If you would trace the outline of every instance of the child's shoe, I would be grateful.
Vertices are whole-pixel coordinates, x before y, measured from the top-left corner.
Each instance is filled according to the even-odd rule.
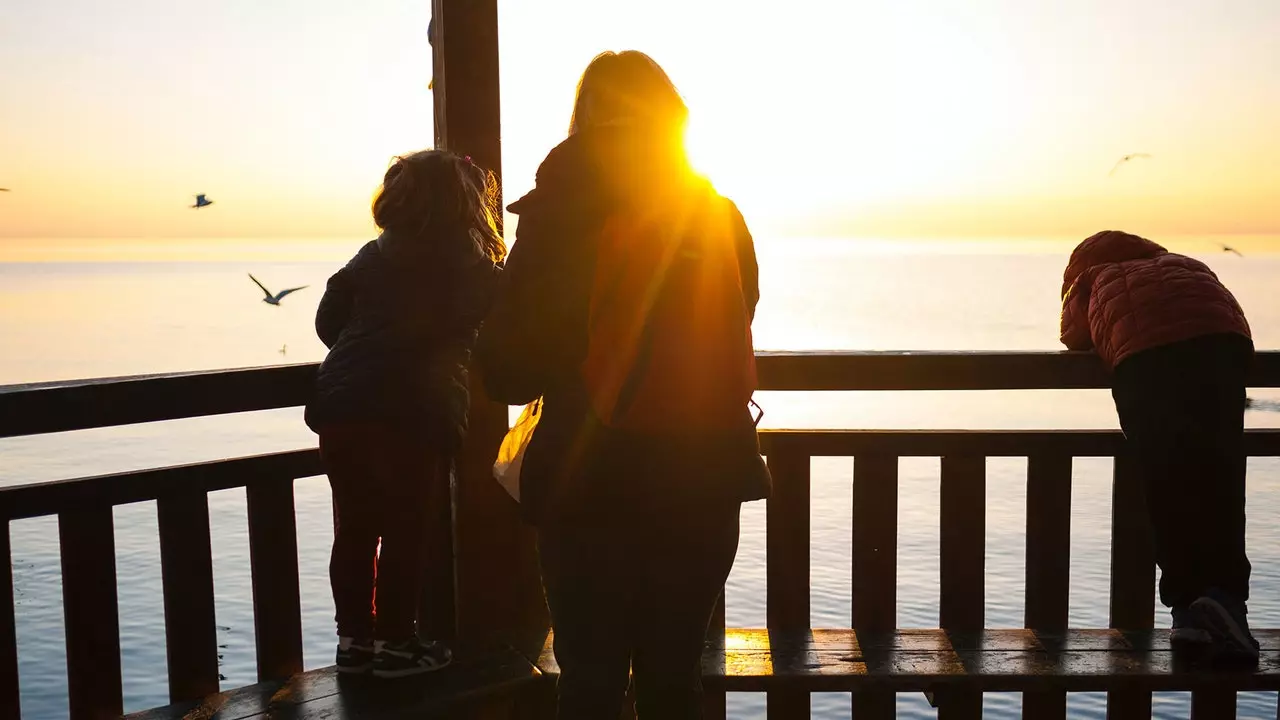
[[[1172,628],[1170,638],[1171,643],[1176,648],[1199,649],[1212,642],[1212,635],[1206,627],[1201,615],[1187,606],[1171,608],[1172,622]]]
[[[1258,642],[1251,635],[1247,622],[1247,609],[1244,603],[1212,588],[1206,595],[1199,598],[1192,603],[1191,610],[1200,616],[1200,624],[1211,634],[1214,656],[1227,660],[1237,660],[1256,663],[1260,655]]]
[[[375,652],[372,672],[374,676],[382,678],[399,678],[431,672],[447,666],[452,660],[452,653],[444,644],[433,641],[424,643],[414,637],[407,640],[398,642],[375,641]]]
[[[375,655],[373,640],[366,638],[357,638],[342,636],[339,640],[336,655],[336,663],[337,671],[341,673],[363,673],[369,671],[372,667]]]

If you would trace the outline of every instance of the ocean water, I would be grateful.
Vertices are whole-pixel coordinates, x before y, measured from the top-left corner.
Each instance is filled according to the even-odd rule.
[[[320,360],[324,351],[310,326],[325,280],[360,243],[355,241],[310,254],[305,243],[295,247],[300,261],[258,260],[0,263],[0,384]],[[763,296],[755,328],[760,349],[842,350],[1057,350],[1058,286],[1069,245],[869,243],[835,240],[759,241]],[[313,446],[299,409],[285,410],[0,440],[0,486]],[[895,428],[1115,428],[1109,397],[1104,391],[1030,391],[1026,392],[760,393],[768,427]],[[11,522],[23,714],[34,719],[66,717],[65,659],[56,517]],[[139,710],[168,702],[155,504],[139,503],[114,510],[126,710]],[[232,489],[210,495],[218,637],[224,689],[252,683],[255,672],[244,492]],[[899,469],[898,622],[903,628],[938,626],[938,459],[903,458]],[[813,460],[811,561],[813,626],[840,627],[850,623],[850,536],[852,459],[817,458]],[[1110,460],[1083,457],[1075,462],[1072,496],[1071,625],[1103,628],[1107,622],[1110,512]],[[1022,620],[1026,460],[1001,458],[988,460],[986,625],[1017,628]],[[305,661],[310,668],[332,663],[332,605],[327,582],[327,553],[332,537],[329,491],[323,477],[296,482]],[[1248,543],[1254,567],[1251,619],[1256,626],[1280,627],[1280,532],[1268,520],[1280,507],[1280,461],[1259,458],[1250,462]],[[1249,315],[1259,348],[1280,348],[1280,306],[1273,301],[1280,256],[1203,256],[1236,293]],[[730,626],[764,625],[764,506],[756,502],[744,508],[741,549],[726,591]],[[1261,401],[1246,417],[1252,427],[1280,427],[1280,392],[1254,391]],[[813,696],[814,718],[850,718],[848,695],[824,694]],[[1242,694],[1239,718],[1275,717],[1275,693]],[[1071,717],[1104,718],[1104,698],[1085,693],[1068,699]],[[247,271],[274,289],[308,284],[278,307],[265,306]],[[762,696],[730,695],[731,718],[764,718]],[[1158,695],[1156,718],[1188,717],[1187,694]],[[1017,695],[988,695],[986,718],[1017,718]],[[903,718],[937,717],[921,696],[901,695],[898,704]]]

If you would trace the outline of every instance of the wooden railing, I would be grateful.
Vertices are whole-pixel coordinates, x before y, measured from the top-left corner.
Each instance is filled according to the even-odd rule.
[[[293,479],[322,473],[316,451],[304,450],[0,489],[0,559],[9,576],[0,579],[0,716],[19,718],[17,658],[8,520],[53,515],[59,518],[71,717],[113,717],[123,712],[112,507],[151,499],[157,502],[170,695],[176,703],[218,691],[208,491],[237,487],[246,488],[258,672],[260,679],[283,677],[302,670],[302,650]],[[793,631],[809,628],[810,457],[854,457],[852,628],[874,633],[896,628],[898,457],[941,457],[940,625],[956,632],[982,629],[984,608],[985,458],[1028,457],[1025,626],[1055,632],[1067,627],[1072,457],[1116,457],[1113,513],[1116,518],[1143,518],[1141,493],[1116,431],[789,431],[764,431],[761,443],[774,478],[774,493],[767,505],[767,622],[769,629]],[[0,438],[295,406],[305,403],[316,367],[307,365],[0,387]],[[1105,388],[1108,377],[1093,356],[1071,353],[761,353],[759,366],[762,390],[943,390]],[[1154,562],[1146,528],[1141,523],[1113,522],[1110,626],[1142,630],[1153,625]],[[1024,718],[1063,716],[1065,692],[1045,691],[1024,695]],[[1120,716],[1150,716],[1151,694],[1118,689],[1109,693],[1109,706]],[[892,717],[893,692],[872,690],[855,695],[858,717]],[[808,694],[770,692],[769,707],[775,717],[807,716]],[[1280,353],[1260,353],[1250,383],[1254,387],[1280,387]],[[1249,455],[1280,456],[1280,431],[1250,431],[1246,444]],[[950,704],[981,708],[981,694]],[[1218,709],[1234,706],[1234,695],[1217,695]]]

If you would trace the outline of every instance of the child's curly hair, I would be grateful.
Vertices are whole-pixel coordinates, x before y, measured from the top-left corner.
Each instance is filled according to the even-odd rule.
[[[372,204],[373,219],[379,228],[425,240],[438,234],[464,234],[476,239],[491,261],[500,262],[506,255],[507,249],[499,229],[498,185],[495,176],[466,159],[446,150],[424,150],[395,158],[387,172]]]

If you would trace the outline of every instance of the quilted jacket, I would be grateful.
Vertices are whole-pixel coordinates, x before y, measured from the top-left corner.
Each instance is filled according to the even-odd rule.
[[[318,371],[313,397],[306,407],[306,423],[315,431],[331,424],[378,423],[421,428],[425,441],[447,451],[455,450],[466,430],[469,405],[467,369],[479,326],[489,308],[500,270],[467,235],[426,245],[387,234],[366,244],[347,265],[330,278],[316,315],[317,336],[331,349]]]
[[[1074,250],[1064,274],[1062,292],[1061,341],[1071,350],[1095,350],[1111,369],[1137,352],[1207,335],[1236,334],[1249,338],[1251,333],[1243,311],[1232,294],[1203,262],[1171,252],[1150,240],[1118,231],[1104,231],[1085,240]]]

